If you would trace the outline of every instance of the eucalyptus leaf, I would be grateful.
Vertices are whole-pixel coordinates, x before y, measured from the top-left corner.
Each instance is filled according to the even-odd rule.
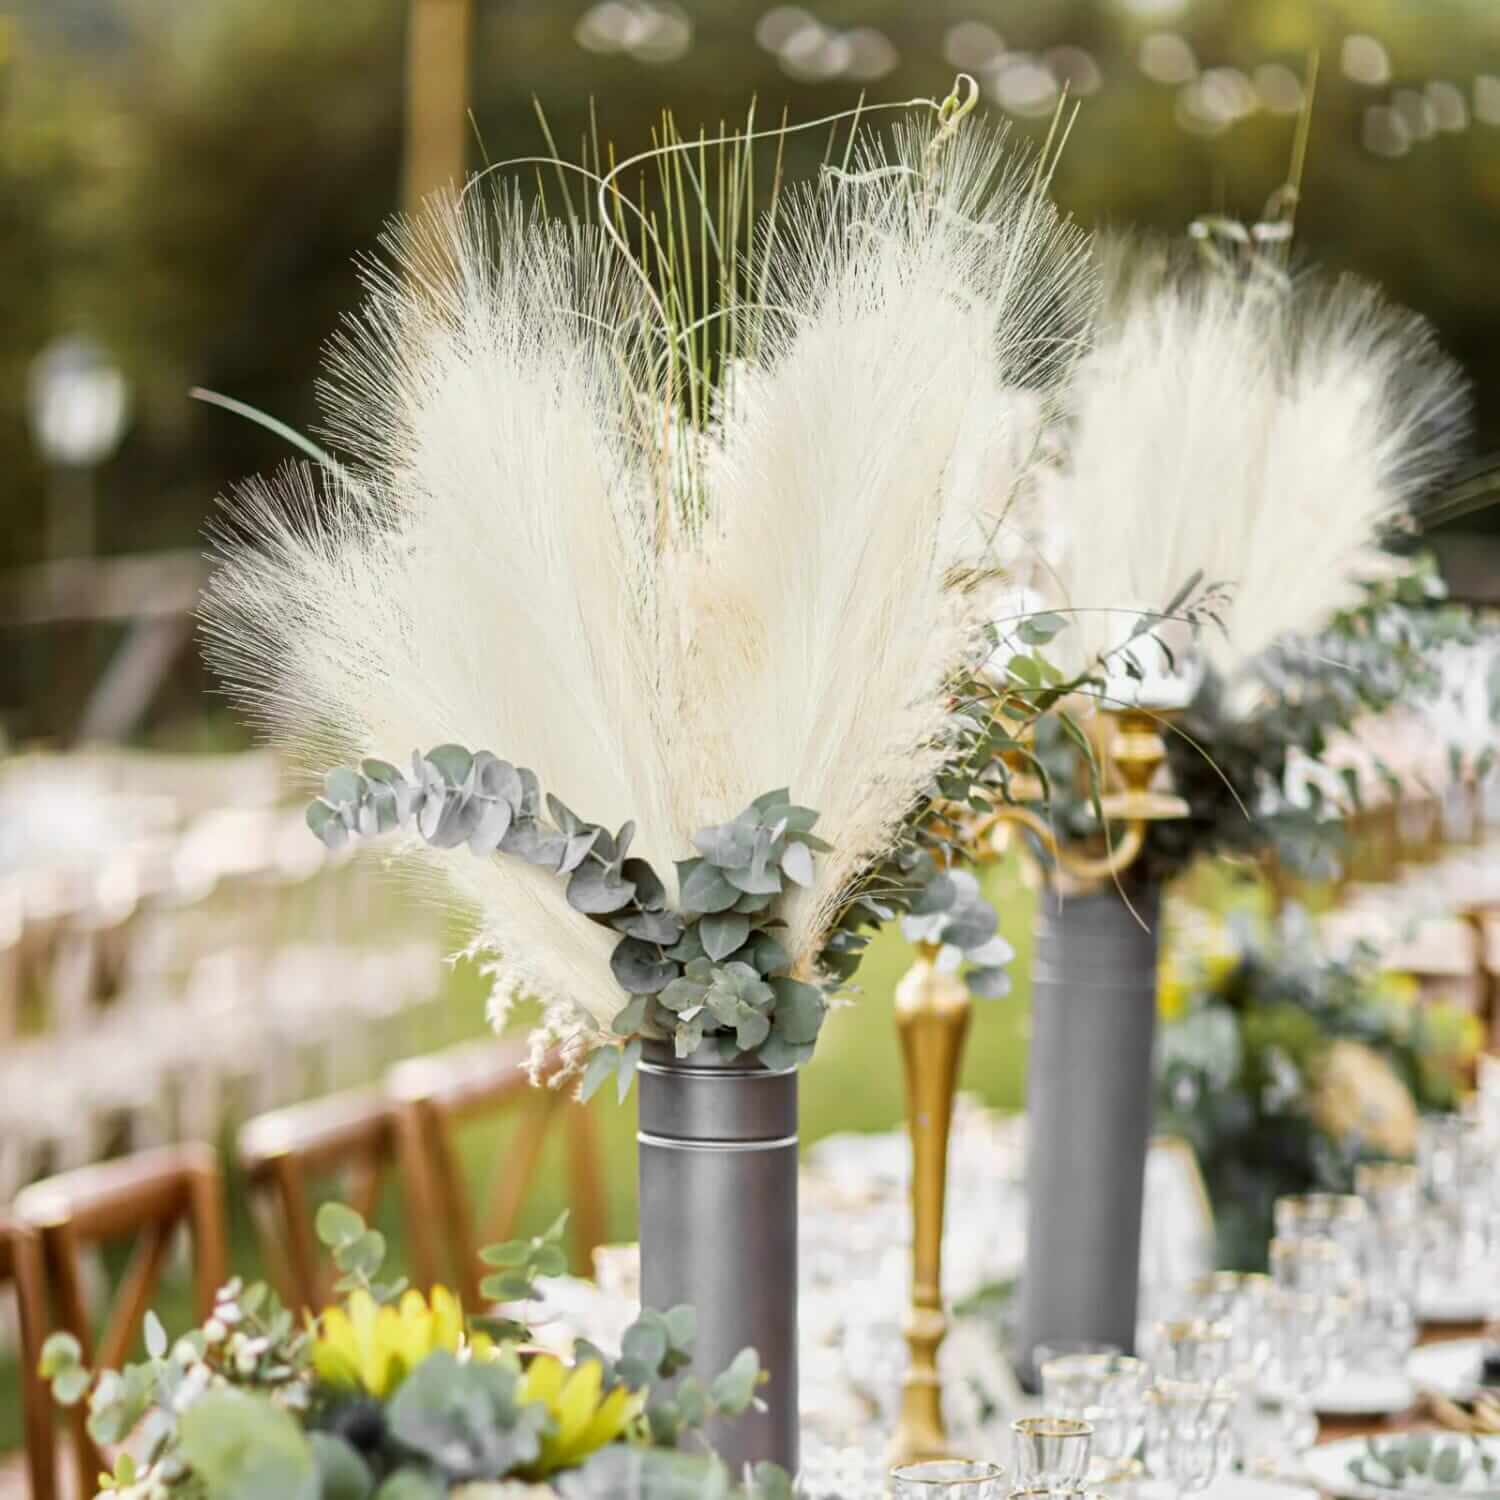
[[[366,1500],[374,1490],[374,1478],[368,1466],[356,1450],[342,1438],[315,1430],[309,1437],[319,1476],[319,1500]]]
[[[179,1449],[186,1464],[216,1500],[319,1500],[319,1474],[311,1445],[292,1416],[264,1398],[233,1390],[208,1390],[181,1415],[178,1426]]]
[[[674,1045],[675,1055],[680,1059],[690,1056],[703,1043],[705,1023],[702,1014],[698,1011],[692,1018],[680,1021],[674,1033]]]
[[[737,1354],[728,1368],[715,1378],[710,1385],[710,1398],[719,1411],[731,1415],[739,1415],[749,1408],[761,1375],[759,1356],[754,1348],[745,1348]]]
[[[817,1039],[827,1010],[822,994],[816,987],[788,977],[778,977],[769,982],[777,1000],[773,1029],[782,1040],[794,1045],[811,1044]]]
[[[622,858],[621,871],[623,878],[632,882],[636,887],[637,900],[644,910],[657,911],[665,908],[667,897],[666,888],[659,877],[647,861],[637,858]],[[621,845],[618,852],[623,856],[625,845]]]
[[[622,1050],[619,1067],[616,1075],[617,1101],[622,1103],[627,1096],[642,1054],[642,1042],[637,1038],[628,1042]]]
[[[617,1036],[629,1036],[640,1030],[643,1024],[650,997],[645,995],[635,995],[629,1002],[611,1021],[611,1031]]]
[[[669,1010],[681,1012],[704,1003],[710,986],[684,977],[680,977],[673,980],[659,992],[659,1002]]]
[[[681,876],[681,898],[684,909],[692,913],[709,914],[728,910],[738,898],[739,890],[729,882],[724,872],[705,859],[684,862],[678,866]]]
[[[648,910],[623,913],[611,920],[610,925],[617,931],[670,950],[678,944],[687,930],[681,918],[674,912]],[[695,956],[702,953],[701,943],[694,950]],[[673,952],[672,957],[681,957]]]
[[[614,1074],[620,1061],[620,1049],[612,1046],[601,1046],[590,1054],[579,1088],[579,1096],[582,1101],[588,1101],[607,1078]]]
[[[639,939],[626,937],[616,945],[611,956],[611,969],[617,982],[631,994],[658,994],[679,975],[679,966],[673,961],[660,958],[655,948]]]
[[[459,787],[468,776],[473,763],[473,756],[465,747],[454,744],[444,744],[428,752],[425,758],[428,763],[437,769],[450,786]]]
[[[575,869],[569,880],[566,893],[569,904],[577,910],[590,915],[604,915],[619,911],[634,899],[636,892],[633,883],[621,879],[610,870],[595,863],[589,863]]]
[[[748,916],[733,912],[726,912],[703,917],[698,925],[699,936],[708,957],[716,961],[726,958],[741,946],[749,935],[750,925]]]

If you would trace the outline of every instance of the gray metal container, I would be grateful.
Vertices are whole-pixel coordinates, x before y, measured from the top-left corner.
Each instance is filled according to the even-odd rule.
[[[708,1381],[745,1346],[755,1347],[770,1378],[759,1394],[767,1410],[708,1426],[708,1439],[736,1473],[745,1462],[773,1461],[794,1474],[798,1466],[797,1293],[797,1080],[795,1070],[779,1072],[722,1061],[711,1045],[678,1062],[668,1046],[648,1044],[639,1072],[639,1182],[642,1303],[661,1310],[686,1302],[697,1308],[696,1374]]]
[[[1152,1054],[1155,1022],[1160,888],[1138,881],[1128,886],[1129,908],[1114,887],[1070,898],[1044,895],[1037,928],[1027,1091],[1027,1245],[1020,1291],[1016,1352],[1023,1381],[1035,1388],[1034,1345],[1057,1340],[1091,1340],[1132,1348],[1136,1329],[1144,1174],[1153,1113]]]

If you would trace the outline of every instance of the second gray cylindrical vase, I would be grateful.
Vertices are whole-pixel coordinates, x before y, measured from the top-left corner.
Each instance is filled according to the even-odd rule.
[[[1037,1343],[1084,1340],[1133,1348],[1136,1328],[1144,1177],[1153,1111],[1152,1055],[1155,1023],[1160,887],[1135,881],[1125,887],[1129,906],[1114,887],[1073,897],[1043,896],[1035,946],[1027,1095],[1027,1243],[1021,1284],[1016,1352],[1023,1380],[1034,1387],[1037,1377],[1031,1354]]]
[[[726,1064],[710,1043],[680,1062],[669,1046],[649,1044],[639,1068],[639,1202],[642,1305],[661,1310],[686,1302],[697,1310],[694,1371],[705,1383],[727,1367],[741,1348],[754,1347],[770,1380],[757,1392],[765,1408],[732,1420],[709,1422],[706,1437],[735,1474],[747,1463],[771,1460],[795,1475],[798,1465],[797,1290],[797,1080],[795,1070],[773,1072],[740,1059]]]

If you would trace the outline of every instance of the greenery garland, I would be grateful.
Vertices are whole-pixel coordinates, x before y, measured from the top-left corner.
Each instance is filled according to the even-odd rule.
[[[447,744],[413,757],[410,778],[383,760],[332,771],[307,811],[308,826],[331,849],[355,839],[412,830],[438,850],[465,846],[478,857],[518,857],[567,881],[566,898],[575,911],[619,935],[610,964],[625,998],[611,1028],[621,1045],[596,1048],[583,1077],[585,1098],[613,1074],[623,1098],[641,1054],[643,1037],[672,1038],[677,1056],[687,1058],[708,1040],[725,1060],[748,1055],[772,1070],[799,1066],[811,1056],[829,1006],[824,986],[793,976],[773,905],[793,887],[812,884],[814,856],[829,847],[813,833],[818,813],[793,803],[785,788],[764,794],[731,821],[701,830],[693,838],[699,854],[677,864],[681,910],[669,908],[665,884],[647,861],[629,855],[635,825],[627,823],[615,833],[582,819],[551,793],[544,799],[535,773],[484,752]],[[881,920],[908,909],[926,920],[934,936],[974,964],[972,983],[985,994],[998,990],[1009,948],[995,937],[997,920],[970,878],[942,873],[928,852],[908,847],[892,858],[902,882],[887,889],[884,901],[863,893],[855,901],[864,919]],[[852,974],[865,939],[841,927],[830,941],[829,958],[836,977]]]

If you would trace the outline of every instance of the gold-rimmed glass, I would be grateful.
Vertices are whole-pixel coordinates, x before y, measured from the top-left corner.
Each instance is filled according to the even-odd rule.
[[[1151,1361],[1158,1375],[1167,1379],[1193,1381],[1218,1381],[1229,1375],[1233,1360],[1232,1329],[1228,1321],[1203,1318],[1160,1321],[1152,1327],[1150,1350]]]
[[[1019,1487],[1072,1493],[1082,1489],[1091,1459],[1093,1431],[1092,1424],[1077,1418],[1048,1414],[1017,1419],[1011,1425],[1013,1440],[1013,1467]]]
[[[892,1500],[1003,1500],[1005,1469],[990,1462],[964,1459],[923,1460],[894,1467],[890,1472]]]
[[[1175,1498],[1207,1489],[1227,1465],[1229,1457],[1228,1425],[1235,1403],[1234,1391],[1221,1382],[1159,1379],[1146,1397],[1146,1466],[1150,1473],[1167,1485]]]
[[[1376,1227],[1409,1220],[1419,1216],[1422,1204],[1421,1170],[1414,1164],[1393,1162],[1360,1163],[1355,1169],[1354,1184],[1356,1193],[1367,1206]]]
[[[1269,1243],[1268,1256],[1272,1281],[1281,1290],[1306,1294],[1334,1296],[1346,1289],[1355,1276],[1346,1251],[1330,1238],[1286,1238],[1278,1236]]]
[[[1275,1237],[1282,1240],[1327,1239],[1340,1247],[1349,1258],[1348,1274],[1351,1278],[1358,1274],[1370,1225],[1370,1210],[1364,1200],[1355,1194],[1314,1193],[1280,1196],[1273,1205]]]
[[[1040,1371],[1044,1407],[1050,1413],[1087,1422],[1092,1429],[1092,1453],[1089,1478],[1092,1483],[1103,1483],[1120,1472],[1136,1455],[1143,1434],[1144,1398],[1152,1377],[1144,1360],[1125,1355],[1067,1355],[1045,1362]]]

